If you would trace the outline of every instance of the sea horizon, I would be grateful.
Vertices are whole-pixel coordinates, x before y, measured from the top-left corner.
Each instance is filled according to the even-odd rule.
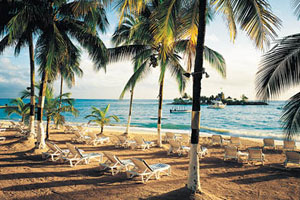
[[[269,105],[264,106],[262,105],[232,105],[228,106],[224,109],[219,110],[211,109],[206,109],[208,105],[201,105],[201,133],[210,134],[217,134],[253,138],[269,138],[271,137],[278,140],[283,140],[284,138],[283,130],[279,121],[284,101],[268,101]],[[68,113],[64,114],[68,123],[88,123],[88,119],[83,118],[91,112],[91,106],[95,106],[98,108],[104,108],[109,104],[111,105],[108,115],[114,114],[118,116],[121,122],[116,122],[112,121],[113,126],[118,126],[123,127],[127,124],[127,120],[129,107],[129,100],[109,99],[75,99],[75,103],[74,107],[80,112],[77,118]],[[157,113],[158,107],[157,100],[149,99],[133,99],[133,105],[131,126],[137,128],[148,128],[155,132],[157,125]],[[171,105],[172,100],[165,99],[163,102],[162,123],[162,131],[173,131],[185,133],[190,133],[190,113],[170,113],[170,109],[173,107],[179,107],[191,110],[192,105]],[[3,109],[0,109],[0,120],[18,120],[21,118],[16,115],[9,117],[5,114]],[[0,98],[0,105],[9,104],[10,98]],[[294,139],[300,142],[300,137],[295,137]]]

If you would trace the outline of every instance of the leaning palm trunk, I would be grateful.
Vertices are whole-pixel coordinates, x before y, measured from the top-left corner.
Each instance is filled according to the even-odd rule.
[[[162,146],[162,142],[161,129],[161,123],[162,111],[163,95],[163,88],[164,80],[164,76],[163,76],[161,81],[160,84],[159,95],[159,99],[158,116],[157,129],[158,135],[158,139],[157,144],[160,148]]]
[[[61,74],[61,79],[60,90],[60,94],[59,107],[59,111],[61,109],[62,101],[63,87],[63,77]],[[56,127],[57,130],[59,128],[59,124],[57,122]]]
[[[61,74],[61,78],[60,91],[60,95],[59,108],[60,109],[62,104],[62,100],[63,88],[63,77]]]
[[[131,121],[132,109],[133,97],[134,89],[132,86],[132,89],[130,91],[131,94],[130,99],[130,103],[129,110],[128,119],[126,131],[124,134],[127,135],[129,134],[130,123]]]
[[[29,123],[30,137],[36,137],[35,128],[35,123],[34,125],[35,119],[35,81],[35,73],[34,54],[34,50],[32,38],[32,35],[30,34],[28,39],[29,41],[29,45],[30,63],[30,92],[31,97],[30,100],[30,121]]]
[[[197,147],[199,142],[200,120],[200,104],[201,86],[201,82],[203,71],[203,52],[204,48],[205,30],[206,23],[205,18],[207,0],[200,0],[199,5],[199,18],[198,31],[195,62],[194,68],[193,87],[193,97],[192,112],[191,127],[192,131],[191,138],[191,143],[190,156],[189,167],[188,182],[187,187],[195,192],[201,192],[200,178],[199,167],[200,167],[199,162],[199,158],[197,152]]]
[[[45,148],[45,137],[46,137],[44,128],[43,123],[43,113],[45,97],[45,92],[48,78],[48,74],[45,70],[42,75],[42,81],[39,94],[38,114],[37,116],[38,126],[37,144],[36,148],[43,149]]]
[[[48,140],[49,138],[50,124],[51,119],[48,115],[47,117],[47,121],[46,132],[46,136],[45,140]]]

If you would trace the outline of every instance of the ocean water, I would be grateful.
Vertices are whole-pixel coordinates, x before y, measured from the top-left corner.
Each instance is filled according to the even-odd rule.
[[[265,106],[228,106],[224,109],[208,109],[205,105],[201,106],[201,128],[200,133],[217,134],[255,138],[259,138],[272,137],[276,139],[284,139],[284,134],[279,120],[282,112],[282,108],[285,102],[281,101],[273,101]],[[75,102],[75,106],[79,111],[79,116],[76,118],[69,114],[65,114],[67,121],[77,123],[87,123],[89,119],[85,119],[86,115],[90,114],[92,105],[99,108],[104,108],[109,104],[111,105],[108,115],[114,114],[120,118],[120,122],[111,121],[115,125],[121,127],[126,125],[129,107],[129,100],[85,99],[77,99]],[[134,100],[133,106],[131,126],[138,128],[142,128],[146,129],[155,130],[157,121],[158,105],[158,100]],[[190,133],[191,113],[170,113],[170,109],[174,107],[178,107],[191,110],[191,105],[176,106],[168,104],[173,100],[163,100],[162,127],[163,131],[169,131],[171,130],[177,132]],[[0,109],[0,120],[19,120],[19,116],[13,115],[8,118],[3,109]],[[0,99],[0,105],[9,104],[10,99]],[[299,137],[295,140],[300,141]]]

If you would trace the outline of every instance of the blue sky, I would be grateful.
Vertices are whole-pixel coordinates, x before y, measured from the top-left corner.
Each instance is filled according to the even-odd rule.
[[[228,96],[239,98],[243,93],[251,99],[255,99],[255,86],[254,81],[261,57],[263,52],[255,48],[252,41],[243,32],[239,31],[234,45],[230,40],[229,35],[225,22],[222,17],[217,15],[207,28],[206,41],[206,45],[222,54],[225,58],[227,65],[227,78],[223,79],[206,64],[205,67],[210,75],[210,78],[203,80],[202,94],[207,96],[214,95],[222,91]],[[97,72],[93,71],[93,64],[84,50],[81,59],[81,66],[84,72],[84,77],[76,79],[76,85],[71,89],[65,88],[65,92],[71,92],[75,98],[116,99],[118,98],[124,86],[131,75],[133,70],[130,61],[126,61],[107,65],[107,72],[101,71]],[[20,91],[29,86],[29,69],[28,48],[23,49],[18,57],[14,56],[13,48],[8,48],[0,57],[0,98],[13,98],[18,97]],[[269,0],[273,11],[282,21],[282,27],[278,32],[279,38],[299,32],[300,23],[294,15],[291,0]],[[159,69],[154,69],[149,75],[136,86],[135,93],[135,98],[144,99],[156,99],[158,94],[158,83]],[[165,82],[164,99],[172,99],[180,95],[175,82],[168,73]],[[109,12],[108,17],[111,25],[106,34],[101,37],[107,46],[111,46],[110,42],[110,38],[118,21],[117,14]],[[292,88],[281,95],[278,99],[286,99],[296,92],[296,88]],[[192,94],[192,83],[190,82],[186,90],[188,94]],[[54,87],[58,90],[58,82],[56,82]],[[128,93],[124,98],[129,98]]]

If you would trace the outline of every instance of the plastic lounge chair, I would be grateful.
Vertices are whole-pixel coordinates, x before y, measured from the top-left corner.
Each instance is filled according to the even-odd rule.
[[[132,149],[139,148],[143,149],[141,150],[150,149],[151,146],[155,144],[154,143],[149,141],[145,141],[141,136],[136,136],[135,138],[134,136],[135,143],[132,143],[131,146]]]
[[[225,146],[225,152],[223,160],[225,161],[228,160],[236,160],[238,163],[240,160],[240,156],[243,155],[248,155],[248,154],[240,152],[236,146]]]
[[[89,132],[88,133],[89,138],[90,136],[90,141],[87,143],[92,144],[95,146],[98,144],[108,143],[110,140],[110,138],[105,136],[99,137],[97,137],[95,133]]]
[[[267,149],[271,149],[275,150],[275,143],[273,138],[264,138],[263,141],[264,143],[263,150]]]
[[[172,153],[176,153],[180,156],[185,153],[187,153],[187,155],[190,149],[190,147],[185,146],[181,145],[181,143],[177,141],[173,140],[169,140],[170,147],[167,153],[167,155],[170,155]]]
[[[70,139],[74,142],[83,143],[88,143],[91,139],[91,137],[89,136],[84,135],[80,132],[77,130],[73,132],[75,135],[76,136]]]
[[[118,149],[118,147],[129,148],[131,145],[132,144],[136,142],[133,140],[127,140],[129,139],[125,136],[121,135],[117,136],[116,136],[118,140],[116,144],[115,145]]]
[[[66,143],[67,146],[70,151],[70,152],[68,156],[69,157],[65,157],[66,160],[70,162],[70,166],[73,167],[73,162],[75,162],[75,166],[80,163],[83,162],[86,164],[88,164],[90,160],[95,158],[99,159],[99,162],[101,162],[103,158],[103,154],[101,153],[81,153],[78,148],[73,145],[69,143]],[[72,157],[69,156],[72,155]]]
[[[286,160],[284,162],[284,167],[287,168],[288,166],[288,164],[295,164],[299,166],[300,168],[300,152],[292,151],[287,151],[285,152],[286,156]]]
[[[165,135],[164,141],[167,142],[170,140],[176,140],[176,138],[175,133],[170,132],[166,132]]]
[[[0,141],[5,141],[6,139],[6,137],[1,136],[0,139]]]
[[[116,156],[113,154],[108,152],[104,152],[104,156],[105,155],[107,159],[106,162],[102,163],[100,163],[100,166],[104,167],[100,170],[111,170],[111,172],[113,176],[118,173],[122,171],[124,168],[127,172],[128,171],[130,167],[134,167],[134,163],[129,159],[125,160],[121,160]]]
[[[239,137],[235,137],[231,136],[230,141],[230,143],[231,145],[239,147],[241,145],[240,138]]]
[[[246,161],[250,162],[248,161],[254,162],[252,161],[262,162],[262,165],[264,165],[264,161],[265,157],[263,153],[262,154],[262,149],[258,148],[248,148],[248,160]]]
[[[67,125],[65,125],[64,132],[65,133],[72,133],[76,131],[78,129],[71,127],[73,126]]]
[[[171,173],[171,166],[167,164],[163,164],[161,163],[149,165],[147,163],[145,160],[136,158],[133,158],[131,159],[135,166],[132,170],[128,171],[126,171],[126,174],[128,178],[132,178],[136,176],[141,176],[141,179],[143,183],[147,182],[150,178],[154,176],[156,180],[157,179],[160,179],[161,174],[165,174],[169,176]]]
[[[295,150],[296,148],[295,141],[291,140],[284,140],[283,150],[287,151],[291,150]]]
[[[199,158],[202,158],[206,155],[208,155],[208,149],[205,147],[198,145],[198,150],[197,148]]]
[[[223,144],[222,140],[222,136],[220,135],[212,135],[211,140],[212,138],[211,142],[211,145],[217,145],[215,144],[222,146]]]

